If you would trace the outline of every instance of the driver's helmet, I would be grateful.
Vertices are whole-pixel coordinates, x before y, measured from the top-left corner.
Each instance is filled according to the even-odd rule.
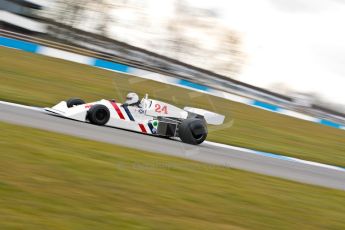
[[[136,93],[132,92],[131,92],[127,94],[125,104],[130,105],[138,105],[139,103],[139,97]]]

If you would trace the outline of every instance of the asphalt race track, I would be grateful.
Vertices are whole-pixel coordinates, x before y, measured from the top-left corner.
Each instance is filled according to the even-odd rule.
[[[307,164],[302,161],[290,161],[282,159],[255,154],[255,151],[246,150],[234,147],[205,142],[199,146],[195,146],[184,144],[178,141],[154,137],[123,130],[107,127],[102,127],[62,118],[48,114],[41,109],[4,103],[0,103],[0,121],[61,133],[88,139],[98,141],[125,146],[142,150],[180,157],[197,161],[229,167],[287,179],[300,182],[338,189],[345,190],[345,170],[337,170],[331,167],[322,167],[317,164]]]

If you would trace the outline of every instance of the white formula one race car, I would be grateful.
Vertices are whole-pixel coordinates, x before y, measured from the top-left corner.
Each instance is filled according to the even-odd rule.
[[[66,101],[62,101],[51,108],[45,108],[45,110],[57,115],[68,118],[84,122],[88,122],[97,125],[102,125],[124,129],[152,135],[171,138],[178,137],[185,143],[196,145],[201,143],[207,138],[207,124],[216,125],[222,125],[225,116],[202,109],[186,107],[182,109],[167,103],[158,100],[148,99],[147,95],[140,102],[138,95],[134,93],[128,93],[126,103],[118,103],[114,100],[107,100],[103,99],[95,102],[87,103],[80,99],[73,98]]]

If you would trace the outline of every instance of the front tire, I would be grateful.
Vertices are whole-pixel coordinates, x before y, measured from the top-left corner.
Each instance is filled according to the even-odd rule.
[[[74,106],[81,105],[81,104],[85,104],[85,103],[82,99],[76,98],[70,98],[70,99],[66,101],[67,107],[70,108]]]
[[[191,118],[189,119],[183,120],[181,124],[179,126],[178,133],[179,131],[179,136],[182,141],[182,142],[194,145],[196,145],[200,144],[206,139],[207,135],[207,128],[203,120],[199,119]]]
[[[88,118],[90,122],[91,123],[97,125],[104,125],[108,122],[110,117],[110,113],[109,109],[105,106],[100,104],[96,104],[91,107],[88,112]]]

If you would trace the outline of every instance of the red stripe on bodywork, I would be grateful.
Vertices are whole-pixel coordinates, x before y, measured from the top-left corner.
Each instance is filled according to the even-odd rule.
[[[109,101],[112,105],[119,116],[121,120],[122,119],[125,120],[125,118],[122,113],[120,109],[115,102],[111,101]]]
[[[143,124],[139,124],[139,126],[140,128],[143,133],[147,133],[147,132],[144,125]]]

